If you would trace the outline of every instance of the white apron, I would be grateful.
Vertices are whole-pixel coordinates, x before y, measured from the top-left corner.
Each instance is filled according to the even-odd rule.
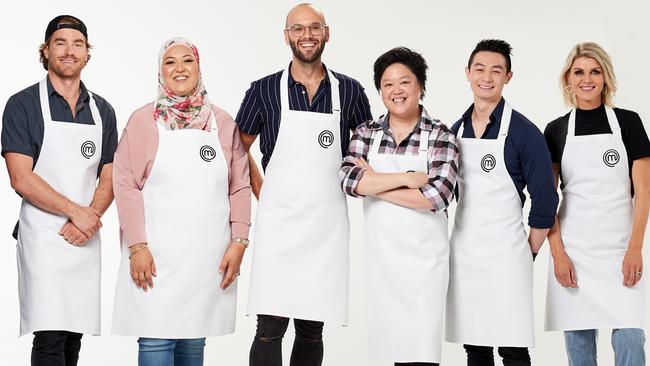
[[[228,167],[223,154],[214,119],[211,120],[213,128],[210,132],[194,129],[168,130],[156,122],[160,142],[151,172],[142,190],[144,198],[145,226],[149,249],[153,256],[158,276],[153,278],[154,287],[146,292],[136,286],[131,277],[128,243],[128,238],[122,238],[122,257],[117,284],[112,333],[119,335],[176,339],[215,336],[234,332],[236,305],[236,281],[226,291],[221,289],[222,274],[218,273],[218,268],[231,240]]]
[[[333,113],[329,114],[290,110],[287,86],[289,70],[283,72],[280,83],[281,117],[279,132],[273,154],[267,167],[257,211],[248,312],[250,314],[263,314],[345,324],[348,310],[349,228],[346,199],[340,187],[339,169],[342,160],[340,134],[340,106],[338,80],[329,70]]]
[[[503,346],[526,347],[534,346],[533,282],[533,259],[524,226],[521,199],[505,165],[504,149],[511,118],[512,108],[505,102],[498,139],[462,138],[463,127],[462,123],[457,138],[460,152],[458,182],[459,198],[450,244],[450,281],[447,300],[446,338],[449,342],[486,346]]]
[[[364,200],[364,232],[365,238],[369,352],[373,359],[397,362],[441,362],[441,356],[443,315],[449,275],[449,251],[446,213],[412,209],[393,204],[368,195]],[[412,171],[428,173],[428,159],[429,131],[422,130],[419,153],[414,155],[378,154],[380,143],[383,137],[383,129],[376,134],[367,159],[376,172],[393,173]]]
[[[644,328],[644,278],[632,289],[623,286],[622,264],[632,230],[633,206],[626,149],[621,138],[621,129],[613,109],[605,107],[612,134],[575,136],[575,109],[570,114],[566,142],[561,163],[561,168],[564,185],[562,202],[558,213],[562,240],[567,254],[573,263],[576,270],[578,289],[564,288],[557,281],[554,275],[553,258],[549,259],[549,267],[545,329],[550,331],[608,328]]]
[[[66,242],[58,233],[69,218],[44,211],[23,199],[20,213],[17,249],[18,283],[21,315],[20,335],[43,330],[60,330],[99,335],[101,330],[100,323],[101,241],[99,232],[83,246],[74,246]],[[88,92],[90,99],[89,105],[95,125],[55,121],[51,117],[46,78],[39,83],[39,95],[44,124],[44,136],[40,154],[33,171],[58,192],[81,206],[90,206],[95,192],[102,147],[102,121],[92,94]]]

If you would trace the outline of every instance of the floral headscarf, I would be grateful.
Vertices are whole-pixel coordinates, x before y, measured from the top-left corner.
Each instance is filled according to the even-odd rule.
[[[180,44],[188,47],[192,52],[200,68],[199,55],[196,46],[187,39],[175,37],[165,42],[162,46],[159,55],[158,82],[158,95],[154,110],[154,120],[170,130],[183,129],[189,128],[206,130],[210,128],[208,124],[211,112],[210,103],[200,75],[197,87],[192,93],[186,96],[179,96],[174,94],[165,84],[162,72],[163,58],[166,52],[172,47]]]

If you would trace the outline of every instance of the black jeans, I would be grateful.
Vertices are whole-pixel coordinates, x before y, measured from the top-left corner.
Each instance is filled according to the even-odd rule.
[[[75,366],[77,365],[81,343],[82,334],[65,331],[36,331],[34,335],[31,359],[31,366]]]
[[[493,347],[485,346],[464,345],[467,355],[467,366],[494,366]],[[531,362],[528,350],[526,347],[498,347],[498,352],[503,360],[503,366],[530,366]]]
[[[282,351],[281,347],[283,337],[288,327],[289,319],[282,317],[266,315],[258,315],[257,322],[257,329],[255,337],[250,350],[249,363],[250,366],[282,366]],[[294,319],[295,337],[290,362],[290,366],[321,366],[323,357],[323,345],[322,338],[323,322]]]
[[[408,363],[396,363],[393,365],[398,366],[439,366],[439,364],[438,363],[434,363],[416,362],[410,362]]]

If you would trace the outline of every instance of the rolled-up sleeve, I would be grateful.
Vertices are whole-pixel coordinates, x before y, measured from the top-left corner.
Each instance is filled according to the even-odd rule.
[[[432,203],[432,211],[437,211],[444,210],[448,207],[454,196],[454,191],[457,179],[458,161],[458,155],[459,151],[457,146],[455,137],[447,127],[441,124],[434,142],[433,147],[429,149],[429,157],[428,184],[420,188],[421,193]]]
[[[363,123],[355,130],[351,139],[346,156],[343,160],[339,173],[341,181],[342,190],[347,194],[353,197],[364,197],[356,193],[356,188],[363,176],[365,169],[356,166],[355,159],[360,158],[367,160],[368,151],[371,143],[370,138],[372,130],[369,128],[368,123]]]

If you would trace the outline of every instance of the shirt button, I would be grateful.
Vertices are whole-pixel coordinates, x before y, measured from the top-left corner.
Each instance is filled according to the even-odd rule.
[[[304,89],[302,92],[302,94],[305,94],[306,93]]]

